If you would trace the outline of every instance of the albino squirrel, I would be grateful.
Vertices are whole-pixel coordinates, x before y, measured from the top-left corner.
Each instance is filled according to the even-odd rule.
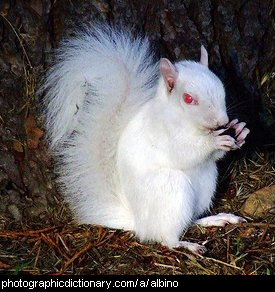
[[[135,38],[127,32],[105,25],[99,24],[80,33],[75,37],[64,42],[57,54],[57,61],[47,74],[41,89],[45,92],[45,103],[46,126],[51,147],[57,156],[59,181],[64,194],[80,223],[97,224],[109,227],[134,231],[141,241],[160,242],[170,248],[181,246],[201,255],[206,251],[205,246],[180,240],[181,233],[193,223],[205,226],[223,226],[228,223],[237,223],[245,221],[242,217],[224,213],[199,219],[210,208],[216,187],[217,173],[216,161],[224,156],[227,151],[241,147],[244,143],[249,130],[237,120],[229,121],[226,110],[224,87],[220,79],[208,69],[208,53],[202,45],[200,62],[182,61],[173,64],[167,59],[163,58],[158,62],[154,62],[147,38]],[[226,128],[234,128],[235,138],[222,134]]]

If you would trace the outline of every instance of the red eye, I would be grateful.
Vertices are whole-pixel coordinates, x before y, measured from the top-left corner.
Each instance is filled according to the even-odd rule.
[[[184,99],[185,103],[190,104],[194,101],[193,100],[192,96],[186,93],[184,95]]]

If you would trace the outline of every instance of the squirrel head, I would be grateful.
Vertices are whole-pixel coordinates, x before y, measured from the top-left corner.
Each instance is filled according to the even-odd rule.
[[[229,120],[226,112],[225,95],[225,91],[221,81],[208,67],[208,54],[205,48],[201,45],[201,55],[200,62],[188,61],[180,61],[174,65],[167,59],[163,57],[160,61],[160,67],[161,77],[163,80],[162,84],[165,84],[165,95],[168,102],[173,104],[182,111],[182,118],[200,128],[204,130],[212,130],[227,124]]]

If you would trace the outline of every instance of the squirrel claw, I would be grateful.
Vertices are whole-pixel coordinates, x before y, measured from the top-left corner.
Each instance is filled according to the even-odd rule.
[[[244,126],[246,126],[246,124],[245,122],[241,122],[239,123],[238,119],[235,119],[229,123],[226,127],[227,128],[231,128],[235,130],[235,136],[237,140],[239,145],[244,141],[246,137],[250,132],[250,130]]]

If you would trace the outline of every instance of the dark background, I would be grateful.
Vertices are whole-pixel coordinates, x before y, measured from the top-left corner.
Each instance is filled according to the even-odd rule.
[[[51,53],[63,37],[72,35],[75,29],[95,21],[106,21],[128,27],[134,34],[148,34],[157,57],[167,57],[173,61],[184,59],[199,60],[200,45],[204,44],[210,54],[209,66],[222,80],[226,87],[229,116],[247,122],[251,132],[242,151],[235,151],[221,163],[221,177],[227,173],[232,161],[240,161],[245,155],[250,159],[258,159],[257,151],[268,153],[273,151],[275,138],[274,123],[274,100],[272,94],[274,87],[274,20],[273,15],[274,1],[270,0],[185,0],[150,0],[146,1],[134,0],[98,0],[84,1],[46,0],[42,1],[36,0],[23,1],[1,0],[0,5],[0,201],[0,229],[11,229],[20,227],[59,225],[72,218],[55,188],[54,180],[53,161],[47,149],[47,144],[44,140],[43,117],[39,114],[41,99],[36,93],[39,82],[53,57]],[[219,188],[224,192],[229,181],[226,176]],[[259,187],[267,185],[271,181],[259,183]],[[234,178],[238,177],[233,170]]]

